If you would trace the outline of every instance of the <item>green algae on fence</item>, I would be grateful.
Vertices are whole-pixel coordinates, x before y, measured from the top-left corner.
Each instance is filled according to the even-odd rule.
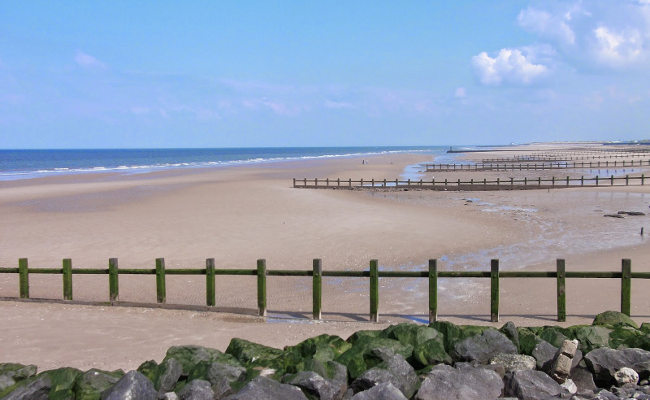
[[[206,261],[206,306],[215,306],[216,302],[215,289],[215,265],[214,258],[207,258]]]
[[[68,259],[63,259],[62,265],[63,289],[63,296],[64,300],[73,300],[72,289],[72,263],[71,259],[67,258]]]
[[[313,287],[313,320],[320,320],[322,317],[321,309],[322,303],[322,261],[319,259],[313,259],[313,271],[312,275]]]
[[[558,322],[562,322],[566,321],[566,291],[565,280],[566,276],[565,269],[565,259],[559,259],[556,261],[557,287],[557,318]]]
[[[118,258],[109,258],[109,302],[113,303],[119,300],[119,283]]]
[[[266,309],[267,305],[266,300],[266,259],[257,259],[257,293],[258,315],[261,316],[266,316]]]

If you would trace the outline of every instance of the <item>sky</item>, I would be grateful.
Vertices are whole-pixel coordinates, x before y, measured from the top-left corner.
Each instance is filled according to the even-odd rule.
[[[650,139],[650,0],[526,1],[521,0],[427,1],[358,1],[336,2],[296,1],[22,1],[0,0],[0,148],[110,148],[501,144],[542,141]]]

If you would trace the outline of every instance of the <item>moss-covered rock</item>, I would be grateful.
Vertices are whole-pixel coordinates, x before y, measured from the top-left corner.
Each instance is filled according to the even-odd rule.
[[[346,341],[354,345],[357,341],[363,338],[368,337],[375,338],[383,336],[383,332],[378,330],[361,330],[354,333],[351,336],[350,335]]]
[[[75,383],[74,388],[75,400],[99,400],[101,397],[101,393],[115,384],[125,373],[121,370],[109,372],[96,369],[92,369],[79,376]]]
[[[157,372],[158,364],[153,360],[148,360],[139,365],[138,369],[137,367],[137,371],[141,373],[153,382],[155,379]]]
[[[202,361],[213,362],[221,362],[236,365],[241,365],[234,356],[235,355],[225,354],[218,350],[201,346],[191,345],[186,346],[174,346],[168,349],[165,357],[160,364],[162,364],[169,359],[173,358],[181,364],[183,368],[183,375],[186,376],[189,374],[196,364]],[[255,346],[265,347],[260,345],[255,344]],[[240,339],[232,339],[235,340],[242,340]],[[146,377],[148,375],[143,373]]]
[[[347,342],[338,336],[323,334],[306,340],[298,344],[298,345],[285,347],[284,352],[287,353],[294,353],[299,355],[303,358],[310,358],[322,361],[330,361],[336,358],[352,347],[352,344]]]
[[[533,351],[538,344],[542,340],[536,336],[536,332],[530,328],[526,327],[518,327],[517,329],[519,345],[518,349],[521,354],[532,355]]]
[[[516,347],[519,352],[520,350],[519,336],[517,328],[513,322],[509,321],[500,328],[499,331],[508,337],[513,343]]]
[[[649,322],[646,322],[642,323],[639,329],[640,330],[645,333],[650,334],[650,324]]]
[[[603,325],[607,326],[624,325],[632,327],[638,330],[639,326],[628,316],[620,312],[614,311],[605,311],[605,312],[598,314],[595,318],[592,324],[595,325]]]
[[[566,329],[556,326],[544,326],[540,331],[536,332],[536,336],[554,346],[559,348],[565,340],[569,339],[573,339],[570,332]]]
[[[443,335],[445,349],[448,353],[452,351],[456,343],[457,343],[469,337],[478,335],[489,329],[495,329],[490,327],[484,326],[462,325],[456,325],[450,322],[442,321],[437,321],[429,324],[429,327],[433,328]]]
[[[48,398],[52,400],[65,400],[74,399],[74,389],[77,378],[84,374],[79,369],[65,367],[57,369],[45,371],[37,375],[37,377],[46,376],[50,379],[51,387]]]
[[[416,346],[432,339],[439,339],[442,344],[443,339],[443,335],[433,328],[427,326],[408,323],[401,323],[396,325],[392,325],[382,331],[382,336],[387,338],[396,340],[403,344],[407,345]]]
[[[419,369],[430,366],[442,363],[451,364],[452,360],[451,356],[446,352],[441,334],[438,338],[431,339],[419,344],[414,347],[412,357],[409,359],[414,366]]]
[[[584,325],[578,325],[567,328],[567,330],[572,339],[577,339],[579,342],[579,349],[585,354],[596,348],[605,347],[609,347],[610,334],[611,330],[602,326]]]
[[[36,365],[26,365],[15,363],[0,363],[0,375],[6,376],[18,381],[31,377],[36,375],[37,369]]]
[[[232,356],[245,366],[275,367],[273,361],[284,354],[282,350],[251,342],[243,339],[233,338],[226,350],[226,354]],[[220,361],[222,360],[216,359],[212,361]]]
[[[613,349],[628,348],[639,348],[650,351],[650,335],[642,331],[629,326],[620,324],[618,325],[612,326],[612,330],[609,335],[609,347]]]
[[[390,352],[402,355],[406,360],[413,354],[413,347],[410,345],[405,345],[396,340],[379,337],[366,336],[357,340],[352,347],[335,360],[347,367],[350,378],[355,379],[359,376],[366,370],[379,364],[382,360],[373,355],[373,350],[378,349],[383,349]]]

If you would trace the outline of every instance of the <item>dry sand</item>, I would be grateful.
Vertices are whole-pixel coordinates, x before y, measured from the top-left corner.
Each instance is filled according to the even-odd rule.
[[[488,269],[490,258],[500,258],[502,270],[528,268],[551,271],[557,257],[566,258],[568,270],[619,270],[621,257],[632,258],[635,271],[650,271],[648,245],[638,232],[650,217],[604,218],[602,214],[622,209],[647,211],[650,200],[649,187],[589,188],[548,191],[476,192],[382,192],[292,189],[291,178],[396,178],[408,164],[432,161],[424,154],[396,154],[366,157],[367,165],[357,158],[276,163],[255,166],[199,170],[176,170],[140,175],[92,174],[0,183],[0,267],[15,267],[19,257],[29,257],[30,267],[59,267],[62,258],[71,257],[74,267],[106,267],[108,257],[119,257],[120,267],[152,268],[156,257],[165,257],[167,267],[202,268],[207,257],[215,258],[217,268],[254,268],[257,258],[266,258],[268,269],[310,269],[313,258],[322,258],[324,269],[364,270],[371,258],[378,258],[382,269],[425,269],[428,258],[437,258],[441,269]],[[41,368],[67,366],[132,369],[148,358],[160,360],[170,345],[199,344],[224,350],[232,336],[280,347],[323,332],[345,336],[356,330],[380,327],[406,319],[424,321],[428,315],[425,279],[380,279],[380,325],[365,323],[368,308],[367,279],[324,279],[323,300],[324,322],[310,322],[311,288],[310,279],[269,277],[268,290],[269,318],[257,318],[254,277],[217,277],[217,310],[205,311],[205,281],[199,277],[168,275],[167,302],[191,306],[182,310],[147,307],[87,305],[108,300],[107,276],[74,276],[74,304],[54,301],[61,298],[61,281],[58,275],[31,275],[31,296],[48,302],[1,301],[0,362],[12,361],[37,364]],[[555,310],[554,279],[503,279],[501,285],[502,320],[533,325],[553,323]],[[440,317],[463,323],[489,323],[489,296],[486,280],[441,280]],[[620,281],[568,280],[568,324],[588,323],[596,312],[618,308]],[[120,276],[120,301],[155,303],[155,285],[153,276]],[[641,321],[649,318],[648,282],[633,281],[632,314]],[[0,297],[17,297],[16,274],[1,274]],[[468,157],[505,156],[501,153],[475,153]]]

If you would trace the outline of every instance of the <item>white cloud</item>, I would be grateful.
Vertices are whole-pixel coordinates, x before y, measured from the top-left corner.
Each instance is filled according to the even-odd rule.
[[[86,68],[94,68],[105,69],[107,65],[96,58],[88,54],[81,51],[77,51],[76,56],[75,54],[74,61],[80,66]]]
[[[454,97],[459,98],[465,98],[466,96],[466,89],[463,87],[459,87],[457,88],[456,88],[454,93]]]
[[[472,58],[472,63],[480,81],[486,85],[499,85],[503,83],[522,84],[526,85],[543,76],[550,70],[546,65],[532,63],[532,54],[525,55],[520,49],[503,48],[495,57],[490,57],[486,52],[482,52]]]
[[[519,25],[523,28],[531,32],[536,33],[549,38],[556,39],[565,44],[574,44],[576,40],[575,34],[569,23],[572,17],[572,12],[568,11],[562,14],[558,14],[554,15],[549,12],[529,7],[525,10],[520,11],[517,20]]]
[[[634,63],[641,58],[644,48],[643,38],[639,31],[634,29],[623,32],[616,32],[609,28],[604,26],[600,26],[593,30],[594,46],[595,55],[598,61],[608,66],[615,67],[625,66]]]

